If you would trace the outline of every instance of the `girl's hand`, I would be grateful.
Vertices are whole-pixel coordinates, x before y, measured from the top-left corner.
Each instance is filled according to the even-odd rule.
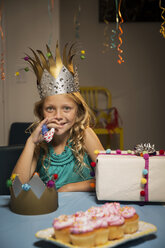
[[[35,145],[43,141],[44,139],[43,135],[42,134],[42,127],[45,123],[50,130],[53,126],[54,127],[56,131],[56,129],[58,126],[58,125],[55,121],[54,116],[52,119],[52,117],[50,118],[46,118],[40,122],[38,126],[36,128],[32,133],[29,138],[34,145],[35,143]]]
[[[43,141],[42,128],[43,125],[47,123],[48,119],[46,118],[42,121],[41,121],[34,131],[32,133],[30,136],[30,138],[32,142],[32,143],[37,144]]]

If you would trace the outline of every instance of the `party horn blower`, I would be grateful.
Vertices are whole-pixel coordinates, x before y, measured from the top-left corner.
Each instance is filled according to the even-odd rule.
[[[52,128],[49,130],[46,125],[45,123],[42,127],[42,134],[44,138],[44,140],[48,143],[52,140],[55,132],[55,130],[56,129]]]

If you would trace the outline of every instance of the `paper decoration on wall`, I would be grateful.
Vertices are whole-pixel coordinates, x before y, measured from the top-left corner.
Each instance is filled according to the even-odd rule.
[[[78,7],[75,12],[74,17],[74,24],[75,34],[75,38],[78,39],[80,38],[80,16],[81,10],[80,1],[78,4]]]
[[[161,17],[163,20],[163,22],[161,24],[160,32],[163,36],[165,39],[165,17],[163,16],[165,12],[165,8],[163,7],[162,6],[161,0],[159,0],[159,6],[162,11],[161,13]]]
[[[121,26],[124,21],[122,17],[122,15],[120,9],[122,0],[120,0],[118,8],[118,12],[120,19],[119,25],[119,29],[120,33],[119,32],[118,38],[120,43],[118,44],[117,49],[119,53],[118,54],[119,59],[116,61],[120,64],[124,62],[124,60],[121,55],[122,52],[123,54],[123,50],[120,48],[122,44],[122,39],[121,37],[123,33],[122,27]]]
[[[51,32],[49,36],[48,46],[49,45],[50,46],[51,45],[52,37],[52,28],[53,30],[52,23],[52,15],[54,8],[54,0],[48,0],[48,12],[49,20],[50,24]]]
[[[82,51],[79,53],[81,60],[84,60],[86,58],[85,55],[86,52],[85,51],[83,48],[83,47],[80,41],[80,20],[81,8],[80,1],[78,1],[77,9],[76,10],[74,16],[74,21],[73,19],[74,25],[75,37],[77,41],[76,41],[77,43],[76,48],[77,46],[77,51]]]
[[[118,1],[119,0],[115,0],[116,12],[115,10],[116,18],[116,28],[114,29],[112,29],[111,40],[109,38],[108,29],[109,27],[108,14],[105,14],[105,18],[106,18],[104,21],[106,25],[106,26],[104,29],[104,44],[103,42],[104,49],[102,52],[104,53],[109,50],[109,46],[112,49],[117,49],[118,55],[118,57],[117,62],[120,64],[124,62],[124,60],[121,55],[123,53],[123,49],[122,51],[121,46],[123,42],[121,37],[123,33],[122,27],[122,23],[124,22],[121,12],[120,7],[121,9],[121,4],[122,0],[119,1],[119,4]],[[118,38],[118,45],[116,43]],[[120,18],[120,23],[119,21]],[[118,34],[118,37],[117,36]]]
[[[116,9],[115,7],[116,15],[116,29],[112,29],[111,42],[111,44],[110,48],[112,49],[116,48],[116,38],[118,30],[118,25],[119,21],[118,14],[118,0],[115,0],[115,5]]]
[[[2,1],[0,7],[0,27],[1,43],[1,59],[0,66],[1,80],[5,80],[5,71],[4,67],[5,63],[5,40],[3,28],[3,13],[4,1]]]
[[[104,23],[105,23],[104,32],[104,37],[103,48],[102,53],[106,53],[109,49],[110,38],[109,37],[109,23],[105,18]]]
[[[106,2],[106,8],[105,8],[106,10],[104,16],[104,21],[105,25],[103,34],[104,34],[103,48],[102,53],[105,53],[109,51],[110,43],[109,27],[108,14],[107,10],[108,8],[108,2]]]
[[[48,44],[50,45],[52,40],[52,35],[53,37],[52,32],[52,15],[54,8],[54,0],[48,0],[48,13],[49,19],[51,30],[51,32],[49,36]],[[23,71],[27,72],[32,70],[28,68],[30,67],[23,67],[19,69],[17,69],[19,70],[15,72],[15,76],[19,77],[24,74],[22,73]],[[28,55],[27,57],[26,55],[23,59],[26,61],[30,60],[29,59]],[[47,54],[47,57],[49,57],[49,54]]]

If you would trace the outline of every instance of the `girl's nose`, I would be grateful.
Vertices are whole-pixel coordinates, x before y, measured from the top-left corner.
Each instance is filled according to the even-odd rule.
[[[59,117],[55,116],[55,118],[57,121],[61,121],[62,119],[62,117]]]
[[[55,114],[55,119],[59,121],[63,119],[62,114],[60,110],[57,110]]]

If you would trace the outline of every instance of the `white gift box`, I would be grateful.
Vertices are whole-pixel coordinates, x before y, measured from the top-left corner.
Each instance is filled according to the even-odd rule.
[[[106,154],[106,152],[101,152],[98,154],[95,171],[96,181],[96,193],[98,200],[126,201],[142,201],[161,202],[165,202],[165,155],[159,155],[158,151],[156,156],[149,156],[148,160],[143,157],[138,156],[134,154],[129,154],[123,150],[121,154],[117,154],[114,151],[110,154]],[[143,170],[147,168],[149,173],[146,175],[143,174]],[[142,185],[141,181],[142,177],[146,179],[146,183]],[[145,192],[145,196],[141,196],[141,191]]]

